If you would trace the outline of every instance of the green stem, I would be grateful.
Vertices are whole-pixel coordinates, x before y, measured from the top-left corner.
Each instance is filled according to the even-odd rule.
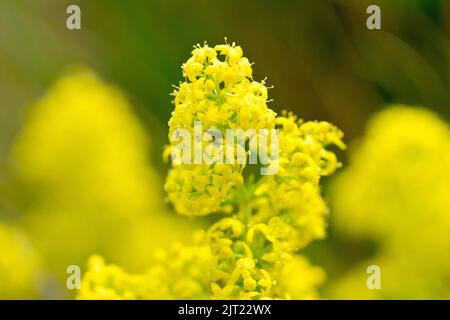
[[[250,221],[251,215],[251,209],[250,205],[251,199],[251,189],[250,191],[248,185],[245,185],[240,188],[236,191],[239,192],[237,199],[238,199],[238,205],[239,209],[238,214],[239,220],[241,220],[244,224],[246,229]]]

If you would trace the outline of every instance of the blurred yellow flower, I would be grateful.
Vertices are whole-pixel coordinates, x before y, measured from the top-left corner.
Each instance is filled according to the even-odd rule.
[[[206,280],[215,260],[207,246],[197,246],[187,247],[177,242],[168,251],[156,250],[151,266],[145,273],[135,274],[128,274],[116,265],[106,265],[104,259],[99,256],[92,256],[88,262],[88,270],[84,275],[78,298],[84,299],[207,299],[208,287]]]
[[[286,299],[319,299],[318,291],[315,289],[324,283],[326,277],[323,269],[319,267],[314,267],[309,264],[308,260],[301,256],[296,256],[291,262],[287,263],[280,277],[280,282],[277,289],[279,291],[278,296]]]
[[[359,239],[368,239],[377,243],[377,253],[370,260],[355,268],[347,277],[343,277],[334,288],[334,296],[340,298],[395,298],[399,299],[418,298],[450,298],[450,216],[450,130],[448,125],[427,109],[402,106],[394,106],[372,117],[365,135],[350,155],[350,165],[337,177],[332,189],[335,224],[339,231]],[[365,285],[367,276],[364,269],[371,264],[375,264],[381,267],[382,289],[369,291]]]
[[[180,217],[168,213],[164,206],[160,179],[148,162],[149,145],[147,135],[134,115],[130,106],[119,90],[106,84],[90,71],[83,69],[66,76],[57,81],[46,95],[30,107],[23,128],[13,148],[18,173],[29,194],[30,203],[22,222],[43,258],[46,266],[61,279],[66,277],[66,266],[73,264],[83,264],[92,253],[98,253],[133,270],[145,270],[152,248],[164,247],[173,241],[190,238],[192,230],[190,223],[180,221]]]
[[[40,279],[40,261],[30,242],[26,238],[22,232],[15,228],[2,223],[0,223],[0,299],[27,299],[36,298],[38,291],[38,282]]]

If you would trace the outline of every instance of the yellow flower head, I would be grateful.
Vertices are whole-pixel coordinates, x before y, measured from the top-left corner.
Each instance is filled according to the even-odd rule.
[[[325,203],[320,194],[320,177],[331,174],[335,171],[339,164],[334,153],[325,148],[331,145],[335,145],[342,149],[346,148],[342,141],[343,133],[334,126],[326,122],[308,122],[304,123],[291,114],[276,118],[276,122],[280,129],[280,154],[278,162],[279,169],[277,174],[264,176],[259,182],[255,192],[259,197],[259,215],[263,217],[280,217],[281,222],[293,230],[288,234],[294,248],[299,249],[315,239],[325,237],[325,220],[328,210]]]
[[[218,130],[225,136],[225,129],[238,129],[247,130],[272,129],[275,125],[275,114],[267,105],[268,94],[264,82],[257,82],[252,79],[252,69],[248,59],[242,56],[243,52],[241,47],[233,45],[219,45],[213,48],[206,45],[202,47],[198,45],[192,52],[192,56],[182,67],[184,76],[187,78],[174,93],[175,108],[169,123],[169,139],[172,147],[179,142],[174,136],[174,132],[178,129],[186,129],[194,134],[194,123],[201,122],[203,131]],[[229,194],[230,189],[243,183],[241,173],[245,165],[229,165],[215,166],[211,164],[194,165],[180,164],[173,167],[166,180],[165,189],[179,213],[191,216],[208,214],[219,210]],[[205,145],[206,141],[199,140],[191,143]]]

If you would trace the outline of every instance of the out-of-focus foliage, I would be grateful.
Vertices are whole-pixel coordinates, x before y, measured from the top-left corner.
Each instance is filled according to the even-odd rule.
[[[0,222],[0,299],[28,299],[36,297],[38,289],[39,276],[41,271],[39,259],[30,242],[23,233],[16,228],[12,227]]]
[[[446,0],[307,0],[300,1],[236,0],[210,2],[206,0],[133,0],[100,1],[76,0],[82,11],[82,30],[68,31],[65,25],[67,6],[74,3],[69,0],[23,1],[5,0],[0,2],[0,47],[0,94],[4,103],[0,109],[0,146],[5,147],[20,124],[20,113],[24,105],[45,89],[65,66],[80,63],[90,66],[131,94],[137,102],[136,107],[154,114],[164,125],[170,116],[168,90],[178,77],[179,66],[184,60],[185,48],[205,39],[212,44],[221,41],[225,36],[245,45],[247,53],[265,69],[255,71],[259,80],[270,74],[270,84],[277,84],[271,94],[277,97],[276,112],[286,108],[306,119],[322,119],[339,125],[349,140],[361,133],[366,119],[384,103],[398,102],[424,105],[450,116],[450,64],[450,2]],[[382,11],[382,31],[366,29],[367,6],[378,3]],[[152,126],[153,134],[159,136],[163,134],[161,127]]]
[[[127,102],[119,90],[104,83],[90,71],[82,69],[60,79],[47,94],[29,108],[23,129],[13,148],[16,172],[28,197],[24,216],[20,220],[42,257],[46,268],[63,280],[67,277],[66,268],[72,264],[84,265],[87,257],[93,253],[98,253],[133,270],[143,270],[147,265],[152,249],[164,246],[168,242],[190,238],[191,224],[167,212],[164,206],[160,178],[148,164],[148,139]]]
[[[175,254],[166,254],[168,260],[154,266],[147,274],[132,276],[113,266],[105,266],[103,261],[93,257],[80,294],[81,298],[97,297],[102,298],[147,298],[157,296],[157,292],[168,292],[168,298],[258,299],[273,298],[291,299],[317,298],[316,287],[323,281],[324,273],[320,268],[312,267],[304,257],[297,256],[298,252],[313,240],[324,237],[328,210],[321,196],[320,178],[334,172],[338,166],[337,157],[326,148],[332,144],[344,148],[341,131],[327,122],[303,122],[291,114],[276,115],[267,105],[268,96],[265,84],[253,80],[251,65],[240,47],[233,43],[213,47],[197,46],[183,68],[184,81],[175,92],[175,109],[169,122],[169,137],[171,145],[168,150],[172,152],[172,167],[167,177],[165,188],[178,213],[190,216],[207,215],[220,212],[225,215],[198,236],[196,246],[182,248]],[[226,129],[258,129],[247,140],[262,139],[260,129],[279,129],[279,141],[273,147],[268,138],[258,146],[267,149],[270,161],[258,164],[269,171],[255,178],[249,177],[249,167],[246,162],[238,163],[236,154],[225,163],[224,158],[216,157],[193,165],[193,152],[179,149],[180,140],[170,133],[178,129],[194,132],[194,125],[198,120],[202,122],[204,132],[217,129],[224,137]],[[225,156],[225,149],[245,149],[245,145],[220,141],[214,151]],[[203,144],[203,141],[185,137],[184,145]],[[257,150],[243,150],[245,156]],[[195,263],[193,257],[197,257],[201,264]],[[172,271],[162,274],[159,269]]]
[[[344,298],[394,298],[398,299],[417,298],[450,298],[450,215],[450,127],[429,110],[403,106],[394,106],[374,116],[369,123],[367,131],[362,140],[354,146],[350,155],[350,164],[336,179],[331,190],[334,212],[334,223],[339,232],[360,240],[368,239],[376,243],[376,254],[356,267],[347,275],[338,280],[333,289],[333,297]],[[368,290],[366,286],[366,267],[371,264],[379,265],[381,269],[381,290]]]

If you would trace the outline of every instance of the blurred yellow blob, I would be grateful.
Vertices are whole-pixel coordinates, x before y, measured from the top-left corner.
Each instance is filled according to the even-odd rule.
[[[333,297],[342,298],[394,298],[398,299],[435,298],[450,298],[450,127],[429,110],[404,106],[394,106],[374,116],[370,122],[366,134],[360,143],[355,145],[350,157],[350,164],[337,178],[332,187],[334,223],[339,232],[361,239],[369,239],[377,244],[377,253],[370,260],[355,267],[349,275],[343,276],[333,289]],[[367,276],[366,267],[376,263],[381,269],[381,290],[368,290],[366,284]]]
[[[40,265],[39,260],[29,242],[22,233],[17,230],[0,222],[0,299],[30,299],[35,297],[37,293]]]
[[[288,262],[282,272],[280,279],[280,283],[278,287],[278,295],[286,299],[297,299],[295,300],[304,299],[320,299],[317,288],[325,283],[326,277],[325,271],[320,267],[311,265],[307,259],[299,254],[297,256],[293,257],[292,261]]]
[[[28,211],[22,221],[43,258],[47,267],[60,278],[65,280],[67,266],[73,264],[83,266],[90,254],[97,253],[132,270],[141,271],[146,267],[153,248],[163,247],[175,240],[190,238],[192,230],[190,224],[167,212],[164,205],[160,178],[148,164],[149,147],[146,133],[134,115],[130,106],[119,90],[104,83],[94,74],[88,70],[81,70],[62,78],[53,85],[47,95],[32,105],[29,109],[23,129],[14,146],[13,153],[19,175],[28,191],[29,201]]]

